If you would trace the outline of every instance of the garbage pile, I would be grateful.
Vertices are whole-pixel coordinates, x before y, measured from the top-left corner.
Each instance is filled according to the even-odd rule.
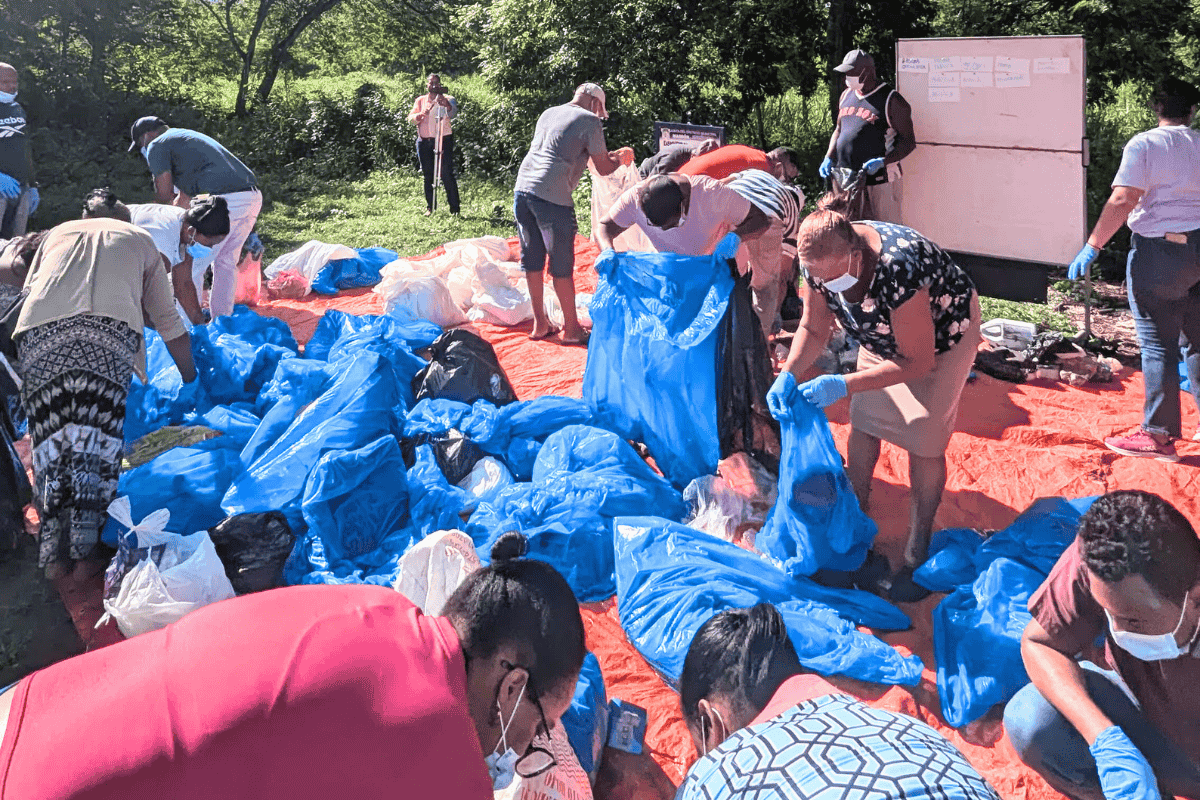
[[[1038,332],[1035,324],[1002,319],[993,319],[983,324],[981,331],[987,344],[986,349],[981,349],[975,360],[975,367],[989,376],[1018,384],[1032,377],[1046,380],[1061,381],[1076,387],[1091,382],[1105,383],[1111,381],[1121,365],[1117,359],[1090,352],[1081,344],[1078,337],[1071,338],[1057,331]]]

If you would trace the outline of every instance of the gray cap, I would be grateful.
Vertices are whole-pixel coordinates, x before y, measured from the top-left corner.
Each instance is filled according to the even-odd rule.
[[[833,69],[835,72],[846,73],[865,67],[869,67],[874,68],[874,60],[871,55],[860,49],[856,49],[847,53],[841,64]]]

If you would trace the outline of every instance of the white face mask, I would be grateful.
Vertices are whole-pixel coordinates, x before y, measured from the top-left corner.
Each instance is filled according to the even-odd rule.
[[[9,92],[0,92],[0,102],[5,103],[11,103],[15,101],[17,96],[17,92],[7,93]]]
[[[830,280],[822,281],[822,283],[830,292],[840,293],[844,292],[856,286],[859,280],[859,276],[855,276],[851,274],[851,264],[853,251],[848,257],[846,272],[839,276]]]
[[[847,76],[845,80],[847,87],[857,92],[861,92],[865,84],[861,77]]]
[[[1115,643],[1124,650],[1139,660],[1148,662],[1153,661],[1172,660],[1188,653],[1190,647],[1180,647],[1177,643],[1175,637],[1181,627],[1186,614],[1187,596],[1186,596],[1178,623],[1172,632],[1155,635],[1142,634],[1116,629],[1112,615],[1105,611],[1112,637]]]
[[[500,712],[501,736],[493,752],[485,758],[485,763],[488,769],[495,791],[506,789],[511,785],[515,774],[515,768],[520,756],[507,744],[506,733],[514,719],[525,689],[523,684],[507,723],[504,722],[502,710],[497,699],[497,707]]]

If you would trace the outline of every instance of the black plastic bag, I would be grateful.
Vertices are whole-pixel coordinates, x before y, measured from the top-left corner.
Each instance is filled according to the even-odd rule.
[[[471,471],[477,462],[487,454],[458,429],[453,428],[441,434],[421,434],[403,439],[401,443],[401,451],[406,466],[410,468],[415,464],[415,452],[417,447],[423,444],[429,444],[433,450],[438,466],[449,484],[458,485]]]
[[[768,346],[751,301],[750,278],[749,274],[736,278],[722,326],[718,355],[719,394],[717,415],[721,457],[726,458],[737,452],[746,452],[774,473],[778,473],[781,445],[780,425],[771,415],[766,404],[766,395],[774,380]]]
[[[491,345],[476,334],[464,329],[452,329],[439,336],[430,347],[432,362],[413,378],[413,390],[417,400],[444,398],[471,404],[480,399],[488,400],[498,407],[517,401],[517,396]]]
[[[226,518],[208,531],[225,569],[226,574],[238,595],[262,591],[282,585],[282,569],[293,548],[295,536],[282,513],[277,511],[242,514]]]

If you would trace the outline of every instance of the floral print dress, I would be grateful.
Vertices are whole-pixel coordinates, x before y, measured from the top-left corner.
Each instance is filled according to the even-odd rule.
[[[910,228],[886,222],[868,221],[863,223],[874,228],[882,240],[882,251],[869,287],[860,303],[852,303],[826,288],[820,280],[805,275],[813,289],[822,295],[844,330],[870,352],[883,359],[893,359],[897,354],[896,340],[892,328],[892,313],[922,289],[928,287],[935,333],[935,352],[939,354],[949,351],[971,327],[971,305],[975,287],[970,277],[938,246]]]

